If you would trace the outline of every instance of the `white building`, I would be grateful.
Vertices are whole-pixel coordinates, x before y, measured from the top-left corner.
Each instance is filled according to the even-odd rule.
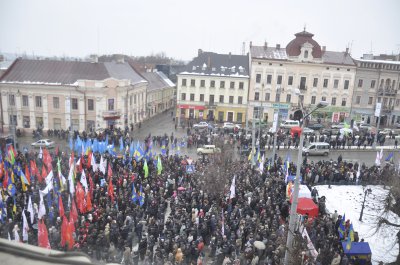
[[[267,43],[262,46],[253,46],[250,42],[251,74],[249,98],[250,103],[249,112],[249,118],[260,118],[272,122],[274,112],[279,112],[280,119],[299,118],[300,113],[298,104],[300,96],[306,111],[310,109],[321,101],[327,101],[331,106],[320,110],[319,115],[327,121],[335,121],[349,117],[351,110],[351,99],[353,91],[356,69],[355,65],[347,50],[343,52],[328,51],[314,40],[312,34],[305,31],[296,34],[294,39],[283,49],[278,43],[275,47],[269,47]],[[295,89],[300,89],[300,95],[296,94]]]

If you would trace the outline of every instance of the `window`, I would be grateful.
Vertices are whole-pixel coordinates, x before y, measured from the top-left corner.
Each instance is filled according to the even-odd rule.
[[[209,95],[209,104],[214,104],[214,95]]]
[[[306,90],[306,77],[301,77],[300,84],[300,89],[304,90],[305,88]]]
[[[270,93],[266,93],[265,96],[265,101],[270,101]]]
[[[261,74],[256,74],[256,83],[260,83],[261,79]]]
[[[346,98],[342,98],[342,101],[341,106],[346,106]]]
[[[194,101],[195,99],[195,95],[196,94],[192,93],[190,95],[190,101]]]
[[[201,80],[200,83],[200,87],[205,87],[205,80]]]
[[[373,103],[373,97],[369,97],[368,101],[368,105],[372,105]]]
[[[108,109],[109,111],[113,111],[114,109],[114,99],[108,99]]]
[[[72,98],[72,108],[73,110],[77,110],[78,108],[78,99],[76,98]],[[110,105],[110,98],[109,100],[109,107]],[[108,110],[113,110],[114,108],[110,109]]]
[[[244,82],[239,82],[239,89],[244,89]]]
[[[224,103],[224,95],[220,95],[219,97],[219,101],[220,103]]]
[[[291,101],[291,94],[287,94],[286,97],[286,103],[290,103]]]
[[[186,86],[187,84],[186,85],[187,80],[186,79],[182,79],[182,86]]]
[[[238,96],[238,104],[244,104],[242,103],[243,101],[243,97],[242,96]]]
[[[363,83],[363,79],[359,79],[358,82],[358,87],[362,87]]]
[[[315,104],[316,100],[316,96],[312,96],[311,99],[311,104]]]
[[[220,88],[225,88],[225,81],[220,81]]]
[[[59,109],[60,105],[59,104],[59,97],[53,97],[53,108],[55,109]]]
[[[56,130],[60,130],[61,128],[61,119],[59,118],[54,118],[53,121],[53,128]]]
[[[308,50],[307,50],[305,51],[304,52],[304,58],[308,58]]]
[[[376,82],[376,80],[371,80],[371,83],[370,88],[375,88]]]
[[[23,107],[29,107],[29,100],[27,95],[23,95],[22,98],[22,103]],[[28,126],[27,128],[29,128]]]
[[[317,87],[318,83],[318,78],[314,78],[313,81],[313,87]]]
[[[235,82],[231,81],[233,82],[230,82],[230,89],[234,89],[235,87]]]
[[[324,96],[322,96],[321,100],[324,101],[326,101],[326,97]]]
[[[200,102],[204,102],[204,94],[200,94]]]
[[[361,96],[357,96],[356,99],[356,104],[360,104],[361,98]]]
[[[339,80],[338,79],[334,79],[334,88],[338,88],[339,82]]]
[[[195,79],[191,79],[191,85],[190,83],[191,87],[195,87]]]
[[[239,123],[241,123],[243,118],[243,113],[237,113],[237,117],[236,121]]]
[[[288,85],[292,85],[293,83],[293,76],[289,76],[288,79]]]
[[[211,80],[210,85],[211,88],[215,88],[215,81],[213,80]]]
[[[277,93],[276,95],[275,102],[280,102],[280,94]]]
[[[267,75],[267,84],[271,84],[272,80],[272,75]]]
[[[328,79],[324,79],[323,87],[326,88],[328,87]]]
[[[10,94],[9,97],[9,105],[11,106],[15,106],[15,96],[12,94]]]
[[[332,97],[331,104],[333,106],[337,105],[336,104],[336,97]]]
[[[93,120],[87,120],[86,126],[87,130],[91,131],[95,129],[95,121]]]
[[[344,84],[344,88],[346,91],[349,87],[349,80],[345,80]]]
[[[280,75],[278,75],[277,80],[277,84],[280,84],[278,85],[282,84],[282,76]]]
[[[14,125],[18,125],[17,122],[17,115],[11,115],[10,114],[9,119],[10,124]]]
[[[181,96],[181,100],[186,100],[186,93],[182,93]]]
[[[93,111],[94,109],[94,100],[92,99],[88,99],[88,109],[89,111]]]
[[[399,106],[400,104],[400,99],[396,99],[396,106]]]
[[[234,103],[234,96],[229,96],[229,103],[232,104]]]
[[[30,128],[30,117],[28,116],[23,116],[23,127],[26,128]]]
[[[35,96],[35,103],[37,108],[41,108],[42,106],[42,100],[41,96]]]
[[[254,99],[254,100],[258,101],[259,99],[259,92],[255,92]]]

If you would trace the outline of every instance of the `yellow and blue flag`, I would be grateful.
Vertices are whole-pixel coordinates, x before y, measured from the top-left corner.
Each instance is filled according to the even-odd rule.
[[[344,238],[345,226],[345,214],[344,214],[341,221],[340,222],[338,230],[340,238]]]
[[[148,177],[149,169],[148,170],[147,160],[144,160],[144,164],[143,168],[144,172],[145,175],[144,175],[146,179]]]
[[[140,207],[143,206],[144,202],[144,196],[142,188],[142,185],[140,185],[140,192],[138,198],[139,196],[139,203]]]

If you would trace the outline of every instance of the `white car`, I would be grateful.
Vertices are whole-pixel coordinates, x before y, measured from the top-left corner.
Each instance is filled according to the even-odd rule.
[[[215,145],[204,145],[203,147],[197,148],[197,154],[200,155],[205,154],[209,154],[220,153],[221,151],[221,149],[216,147]]]
[[[300,125],[299,121],[297,120],[287,120],[283,122],[280,125],[281,128],[289,129],[295,127],[299,127]]]
[[[307,127],[306,126],[303,130],[304,134],[313,134],[314,132],[314,130]]]
[[[35,142],[30,145],[33,146],[35,148],[45,147],[48,148],[53,148],[55,143],[49,139],[42,139]]]
[[[194,124],[193,127],[193,128],[198,129],[204,129],[209,127],[209,124],[206,122],[199,122],[198,124]]]
[[[234,130],[234,128],[241,129],[241,126],[240,125],[229,122],[225,122],[223,126],[223,129],[226,130]]]

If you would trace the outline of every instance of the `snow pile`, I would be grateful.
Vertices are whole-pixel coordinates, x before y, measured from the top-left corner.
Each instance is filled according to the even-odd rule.
[[[362,237],[371,246],[373,264],[377,264],[380,260],[385,263],[395,261],[397,255],[399,250],[399,246],[396,242],[396,234],[400,229],[385,225],[376,233],[376,225],[379,217],[382,216],[383,206],[383,201],[389,191],[381,186],[366,186],[365,189],[371,188],[372,192],[367,196],[363,215],[362,222],[359,221],[360,214],[364,197],[364,190],[362,186],[336,186],[332,185],[330,190],[327,185],[316,186],[320,197],[326,196],[326,209],[332,214],[336,209],[341,216],[345,213],[345,218],[350,220],[353,224],[354,229],[359,235],[360,241]],[[400,224],[400,218],[391,211],[385,218],[394,223]]]

